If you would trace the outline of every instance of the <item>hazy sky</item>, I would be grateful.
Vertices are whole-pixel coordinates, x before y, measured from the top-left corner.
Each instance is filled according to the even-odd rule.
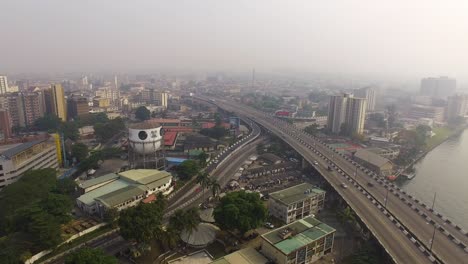
[[[280,68],[319,72],[399,74],[420,76],[435,75],[448,75],[459,78],[468,78],[468,0],[393,0],[389,1],[369,0],[320,0],[286,1],[195,0],[191,1],[173,0],[160,1],[156,0],[2,0],[0,20],[0,72],[10,73],[31,71],[36,72],[54,71],[58,72],[75,71],[127,71],[173,69],[214,70],[238,70],[255,68],[259,71]]]

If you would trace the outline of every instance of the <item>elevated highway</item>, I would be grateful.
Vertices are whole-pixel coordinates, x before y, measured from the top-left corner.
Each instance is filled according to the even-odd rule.
[[[239,103],[225,100],[200,97],[200,99],[208,100],[226,110],[248,117],[281,138],[299,153],[312,165],[316,161],[318,165],[313,165],[338,192],[358,215],[396,263],[468,263],[468,235],[463,229],[401,189],[351,160],[317,139],[304,133],[288,123],[267,114],[246,106],[240,107]],[[340,187],[344,183],[350,187],[347,188]],[[327,170],[328,166],[335,168],[331,171]],[[368,186],[369,181],[373,186]]]

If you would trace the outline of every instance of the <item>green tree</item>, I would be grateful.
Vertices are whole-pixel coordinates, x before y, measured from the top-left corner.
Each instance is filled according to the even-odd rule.
[[[210,181],[210,177],[208,173],[206,172],[201,172],[197,174],[196,182],[201,186],[202,190],[202,193],[203,197],[202,199],[204,202],[205,198],[205,189],[209,187]]]
[[[374,121],[377,126],[381,128],[385,128],[386,124],[385,117],[385,115],[381,113],[373,113],[369,115],[369,120]]]
[[[391,128],[395,127],[398,117],[398,115],[396,105],[392,104],[392,105],[387,106],[386,111],[386,113],[388,117],[388,127]]]
[[[221,199],[219,204],[214,211],[214,217],[217,224],[228,230],[239,230],[242,234],[249,230],[256,228],[263,224],[267,216],[267,211],[258,193],[247,193],[243,191],[229,193]]]
[[[117,222],[119,216],[119,212],[116,208],[112,208],[107,210],[106,209],[104,216],[104,221],[110,225],[110,226],[114,228],[117,227],[118,223]]]
[[[199,162],[200,166],[201,167],[205,167],[206,165],[206,160],[208,159],[209,155],[205,152],[204,151],[200,153],[197,158]]]
[[[67,264],[116,264],[119,262],[118,261],[114,256],[106,255],[101,249],[83,248],[75,252],[74,252],[67,257],[64,263]]]
[[[304,128],[304,131],[307,133],[311,135],[314,135],[318,133],[319,129],[319,125],[315,124],[311,124],[313,125],[310,125]]]
[[[59,130],[62,134],[63,133],[65,139],[69,138],[69,139],[73,140],[77,140],[79,137],[79,133],[77,124],[75,122],[69,121],[71,122],[65,122],[60,125]]]
[[[48,197],[42,201],[41,207],[45,210],[50,214],[54,216],[55,220],[62,224],[69,222],[71,219],[70,213],[72,209],[73,205],[71,199],[67,196],[61,194],[49,193]]]
[[[76,144],[72,145],[71,152],[73,157],[75,157],[78,161],[82,161],[87,158],[88,152],[88,146],[82,143],[74,143]]]
[[[220,185],[216,179],[211,179],[209,183],[209,187],[214,198],[216,198],[219,194],[221,190],[221,186]]]
[[[135,117],[138,119],[142,121],[147,120],[151,118],[151,113],[145,106],[141,106],[137,108],[135,112]]]
[[[120,216],[118,222],[120,228],[120,232],[123,237],[128,240],[133,240],[139,243],[149,243],[153,239],[158,237],[162,232],[162,224],[163,210],[157,204],[153,203],[145,204],[146,203],[141,203],[135,207],[134,207],[121,211]]]
[[[57,131],[61,124],[61,119],[56,116],[57,115],[51,114],[46,114],[46,115],[42,117],[37,119],[34,124],[37,129],[44,131]]]
[[[188,180],[199,173],[200,169],[196,161],[192,160],[186,160],[179,165],[176,170],[179,178],[180,178],[183,180]]]
[[[216,139],[219,139],[227,135],[228,131],[224,127],[220,127],[216,126],[212,128],[205,128],[200,130],[200,134]]]

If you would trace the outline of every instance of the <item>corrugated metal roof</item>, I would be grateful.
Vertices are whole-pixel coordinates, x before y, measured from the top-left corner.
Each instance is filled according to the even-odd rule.
[[[169,177],[172,175],[166,171],[162,171],[154,169],[136,169],[134,170],[130,170],[122,172],[119,173],[120,176],[136,183],[143,184],[145,185],[164,178]]]
[[[142,186],[129,185],[129,186],[122,188],[101,196],[96,198],[96,200],[101,202],[107,206],[109,207],[113,207],[117,205],[132,199],[140,195],[146,194],[145,193],[145,188]]]
[[[216,260],[210,263],[211,264],[265,264],[269,262],[269,260],[252,247],[248,247],[234,252]]]
[[[119,177],[118,175],[114,173],[110,173],[96,178],[84,181],[80,183],[79,184],[80,187],[85,189],[98,184],[115,179],[116,179]]]
[[[84,194],[76,199],[87,205],[91,205],[95,203],[95,199],[99,197],[104,195],[129,186],[129,183],[125,181],[119,180],[117,180],[98,188]]]
[[[1,153],[0,155],[10,159],[14,156],[34,146],[43,142],[47,141],[49,139],[45,138],[47,139],[42,139],[24,143],[22,144],[6,150]]]

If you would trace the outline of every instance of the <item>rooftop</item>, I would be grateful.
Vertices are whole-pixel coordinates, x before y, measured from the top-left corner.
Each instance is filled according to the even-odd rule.
[[[114,179],[118,179],[119,176],[118,175],[114,173],[110,173],[99,177],[84,181],[79,184],[79,188],[80,187],[84,189],[88,188],[92,186],[100,184]]]
[[[122,178],[123,179],[131,181],[135,183],[146,185],[165,178],[167,177],[171,177],[171,174],[166,171],[161,171],[154,169],[137,169],[133,170],[130,170],[118,173]]]
[[[131,129],[146,129],[157,128],[161,126],[158,122],[152,121],[145,121],[145,122],[133,124],[131,125],[130,126]]]
[[[311,216],[309,216],[274,230],[262,235],[262,238],[274,246],[284,254],[287,255],[319,239],[336,231],[335,229],[323,223]]]
[[[165,132],[164,137],[164,142],[165,146],[170,146],[174,145],[175,142],[178,134],[178,132],[174,132],[170,131],[169,132]]]
[[[0,156],[3,156],[9,159],[10,159],[14,156],[34,146],[43,142],[47,141],[49,139],[45,138],[47,139],[41,139],[24,143],[19,145],[17,145],[7,149],[1,153],[0,152]]]
[[[135,197],[140,195],[144,195],[145,193],[146,188],[142,186],[136,186],[130,185],[125,187],[106,194],[96,198],[96,200],[100,201],[104,204],[109,207],[113,207],[117,205],[127,201]]]
[[[296,185],[276,192],[270,193],[269,197],[279,201],[287,205],[293,203],[298,202],[310,197],[313,197],[319,194],[325,193],[325,191],[318,188],[316,188],[312,185],[308,183],[301,183],[303,184]]]
[[[210,263],[213,264],[264,264],[268,263],[268,259],[261,254],[256,250],[254,248],[248,247],[234,252],[216,260]]]
[[[87,205],[91,205],[95,202],[95,198],[97,198],[115,191],[126,187],[130,185],[125,181],[119,180],[117,180],[112,182],[86,193],[76,199]]]
[[[389,160],[374,153],[373,152],[362,149],[355,151],[354,157],[365,161],[375,166],[380,167],[390,162]]]

